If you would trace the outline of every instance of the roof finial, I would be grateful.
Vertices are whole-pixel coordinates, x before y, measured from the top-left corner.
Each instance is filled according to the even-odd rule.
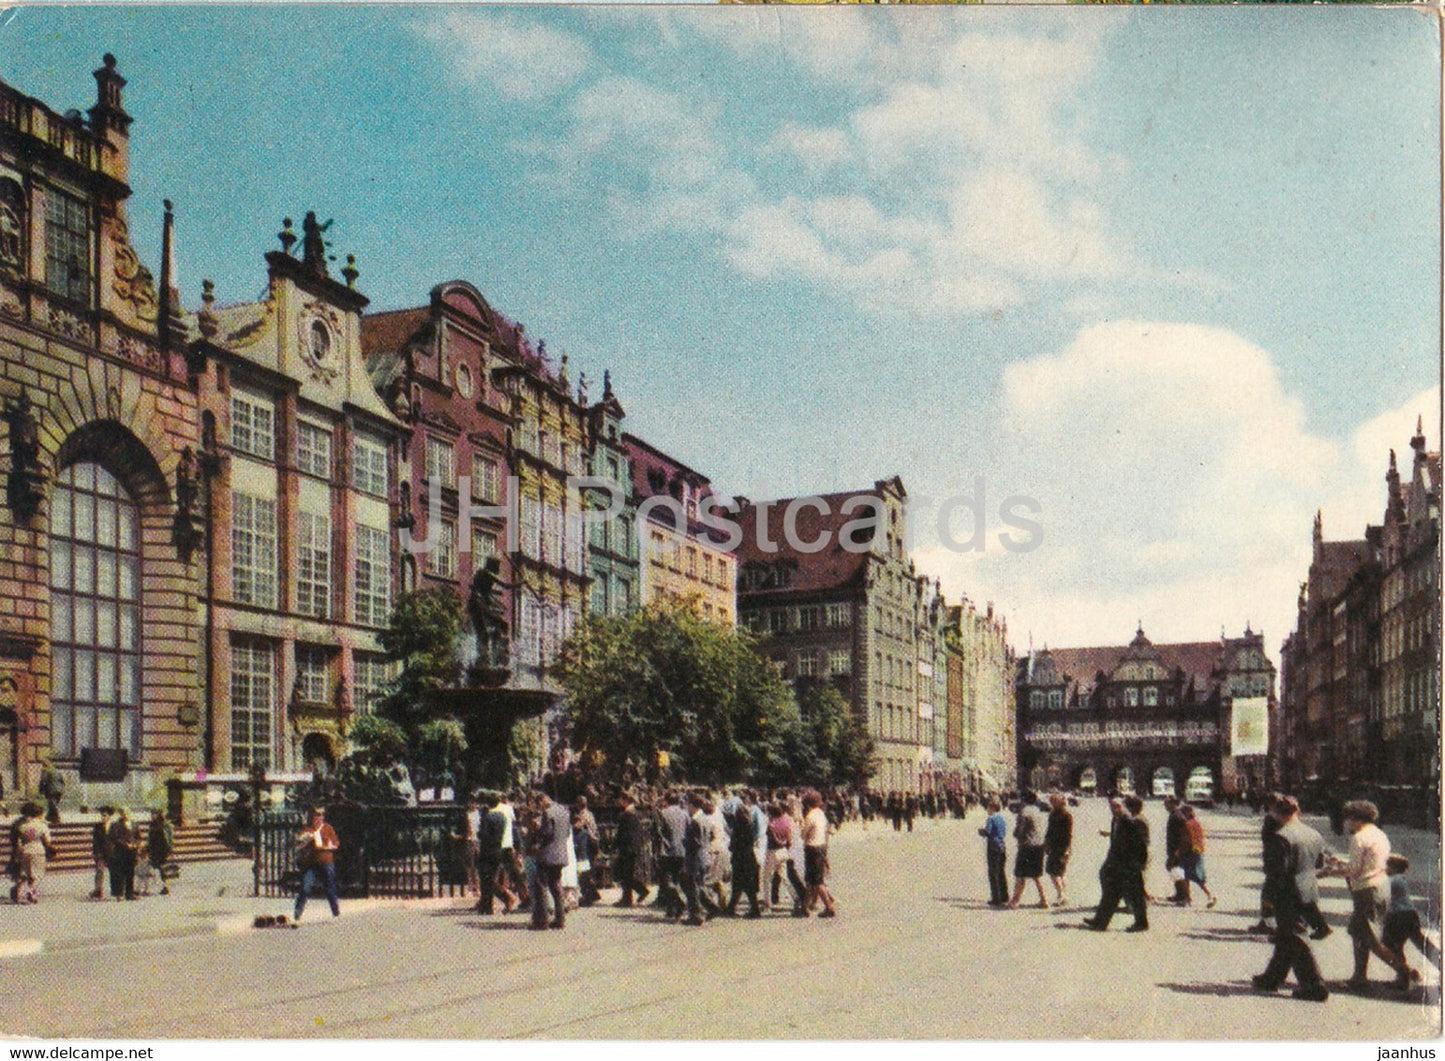
[[[219,324],[214,312],[215,295],[214,290],[214,282],[208,278],[202,281],[203,290],[202,301],[203,305],[197,316],[198,327],[202,335],[207,339],[212,338],[216,335],[219,329]]]
[[[354,289],[356,280],[359,276],[359,271],[356,266],[356,256],[353,254],[348,254],[346,260],[346,266],[342,269],[342,274],[346,281],[348,287]]]
[[[283,248],[283,252],[290,254],[292,246],[296,243],[298,238],[294,232],[293,227],[293,219],[286,216],[283,220],[283,230],[278,234],[278,238],[281,243]]]
[[[604,387],[603,400],[607,401],[615,397],[612,386],[610,372],[609,368],[604,371]]]

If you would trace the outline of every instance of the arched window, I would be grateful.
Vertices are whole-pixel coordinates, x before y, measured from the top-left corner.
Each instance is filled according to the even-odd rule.
[[[131,762],[137,761],[142,743],[140,704],[141,674],[141,569],[139,515],[136,504],[117,479],[97,463],[82,461],[72,464],[58,475],[52,493],[50,515],[50,547],[53,673],[51,747],[57,758],[76,759],[85,748],[125,749]]]

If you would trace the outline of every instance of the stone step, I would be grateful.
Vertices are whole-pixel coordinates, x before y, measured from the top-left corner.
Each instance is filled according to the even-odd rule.
[[[175,830],[172,860],[179,863],[207,862],[249,857],[236,851],[220,840],[220,823],[197,823],[181,826]],[[54,871],[90,869],[94,866],[91,851],[91,823],[82,822],[64,823],[51,827],[52,842],[57,850],[55,856],[47,862],[47,870]],[[0,866],[7,865],[10,857],[8,822],[0,836]]]

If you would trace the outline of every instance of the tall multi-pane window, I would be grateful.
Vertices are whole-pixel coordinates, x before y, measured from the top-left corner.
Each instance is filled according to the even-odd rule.
[[[385,625],[389,619],[390,605],[390,561],[386,531],[358,524],[355,538],[356,554],[355,577],[356,622],[376,627]]]
[[[332,652],[321,646],[297,644],[295,648],[296,674],[296,699],[302,702],[322,704],[330,702],[330,667]]]
[[[559,506],[545,502],[541,507],[541,517],[542,521],[541,532],[542,543],[541,558],[543,562],[557,566],[563,566],[564,560],[561,552],[563,523],[563,513]]]
[[[89,302],[91,295],[91,266],[89,206],[83,201],[50,188],[46,190],[46,220],[45,227],[46,249],[46,287],[53,294],[78,302]]]
[[[277,541],[276,502],[232,491],[232,564],[233,598],[239,603],[275,608],[277,601]]]
[[[541,552],[541,504],[535,497],[525,495],[520,498],[519,512],[521,527],[520,546],[524,556],[537,557]]]
[[[387,448],[384,441],[368,434],[356,433],[353,447],[353,481],[356,488],[362,492],[382,497],[388,496]]]
[[[846,650],[833,650],[828,653],[828,668],[829,674],[835,676],[848,675],[851,671],[851,654]]]
[[[273,406],[264,399],[257,396],[234,390],[231,399],[231,442],[234,449],[264,460],[270,460],[274,458],[275,415]]]
[[[297,610],[303,614],[321,618],[329,617],[331,597],[331,532],[329,516],[301,511],[298,516],[296,561]]]
[[[353,658],[354,674],[354,708],[357,713],[368,714],[375,711],[377,703],[389,692],[391,677],[391,666],[383,656],[356,652]]]
[[[329,479],[331,475],[331,432],[321,427],[304,421],[299,421],[297,431],[297,467],[303,472],[320,477]]]
[[[443,440],[428,437],[425,444],[425,477],[430,483],[448,488],[456,488],[455,450],[452,444]]]
[[[480,500],[495,501],[500,499],[498,463],[492,458],[482,454],[472,454],[471,488],[472,496]]]
[[[432,573],[441,578],[455,578],[457,573],[457,526],[454,520],[441,519],[437,529],[436,540],[429,558]]]
[[[247,769],[254,765],[268,769],[272,764],[272,738],[276,696],[276,662],[274,647],[268,642],[238,638],[232,645],[231,674],[231,764],[233,769]]]
[[[496,533],[475,526],[472,530],[471,540],[472,562],[475,567],[479,567],[489,558],[498,554],[498,537]]]
[[[70,465],[57,476],[50,502],[51,635],[53,675],[51,749],[58,758],[74,758],[85,748],[125,749],[134,760],[141,746],[140,698],[141,676],[140,534],[137,508],[121,484],[100,465],[87,462]]]

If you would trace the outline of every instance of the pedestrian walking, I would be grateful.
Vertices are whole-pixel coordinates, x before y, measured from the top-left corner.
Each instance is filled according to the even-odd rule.
[[[596,819],[588,807],[587,796],[579,795],[576,801],[576,813],[573,820],[573,840],[576,851],[580,897],[579,906],[590,907],[600,901],[601,897],[595,883],[596,865],[600,858],[600,834]]]
[[[824,908],[819,916],[829,918],[836,917],[835,901],[826,883],[829,868],[827,854],[829,825],[822,807],[821,795],[814,790],[809,790],[803,802],[807,809],[802,828],[805,857],[804,882],[808,891],[804,906],[805,913],[810,913],[815,905],[821,901]]]
[[[1045,870],[1055,888],[1057,905],[1063,905],[1066,901],[1066,872],[1071,851],[1073,831],[1073,818],[1063,794],[1055,793],[1050,796],[1051,809],[1044,837],[1045,857]]]
[[[1183,874],[1183,887],[1184,905],[1191,904],[1190,885],[1197,885],[1207,898],[1207,908],[1213,908],[1218,901],[1207,885],[1204,854],[1206,844],[1204,830],[1194,807],[1184,804],[1179,809],[1184,826],[1175,855],[1176,864]]]
[[[1164,844],[1165,867],[1173,885],[1174,894],[1168,901],[1181,905],[1189,905],[1189,883],[1179,861],[1179,854],[1185,843],[1185,821],[1180,800],[1172,794],[1164,797],[1164,805],[1167,813]]]
[[[480,811],[481,800],[477,800],[479,812],[475,827],[476,859],[475,863],[478,889],[476,912],[490,916],[495,910],[495,898],[503,898],[505,912],[510,912],[516,905],[516,897],[507,886],[502,865],[504,854],[501,844],[509,823],[505,815],[494,805],[486,811]]]
[[[480,904],[483,888],[480,864],[480,839],[484,820],[487,815],[482,809],[479,797],[474,793],[467,801],[463,819],[462,854],[467,894],[476,897]],[[488,883],[485,889],[490,893],[492,884]]]
[[[1396,987],[1406,989],[1420,980],[1419,972],[1409,967],[1404,948],[1405,942],[1413,942],[1423,955],[1440,970],[1441,964],[1441,950],[1423,934],[1418,913],[1411,898],[1405,876],[1411,863],[1405,856],[1392,853],[1387,860],[1387,871],[1390,889],[1390,898],[1381,943],[1397,957],[1399,963]]]
[[[1302,907],[1319,901],[1318,874],[1325,865],[1324,843],[1318,832],[1300,821],[1298,803],[1292,797],[1280,795],[1271,810],[1280,825],[1270,840],[1275,847],[1279,878],[1272,899],[1275,914],[1274,949],[1269,963],[1264,972],[1253,977],[1252,982],[1256,990],[1271,992],[1277,991],[1292,970],[1297,982],[1293,998],[1324,1002],[1329,996],[1310,946],[1300,935]]]
[[[1007,824],[1001,812],[1001,805],[995,797],[989,796],[985,805],[988,815],[984,824],[977,832],[986,839],[986,863],[990,893],[989,905],[995,907],[1007,906],[1009,898],[1006,870],[1006,848]]]
[[[1281,793],[1275,792],[1264,798],[1264,815],[1261,825],[1261,849],[1264,880],[1261,890],[1259,921],[1246,930],[1253,933],[1272,934],[1273,930],[1269,923],[1269,918],[1274,915],[1275,897],[1283,879],[1283,867],[1280,860],[1283,849],[1272,841],[1281,826],[1280,817],[1271,810],[1283,797]],[[1251,808],[1257,814],[1262,797],[1257,791],[1251,790],[1249,797]],[[1325,934],[1329,931],[1326,925]],[[1324,938],[1318,935],[1313,938]]]
[[[110,806],[103,806],[99,808],[100,818],[92,827],[91,838],[91,848],[94,871],[94,885],[89,898],[96,900],[105,899],[108,880],[108,871],[106,855],[106,837],[114,812]]]
[[[42,808],[33,801],[22,805],[20,819],[12,834],[12,857],[16,862],[15,887],[12,893],[12,901],[18,904],[38,904],[39,887],[46,874],[47,859],[55,855],[49,828],[42,815]]]
[[[706,894],[705,889],[710,853],[709,833],[710,829],[705,809],[706,802],[701,796],[694,794],[689,799],[690,814],[684,835],[684,847],[683,892],[686,898],[687,912],[686,924],[698,926],[704,923],[704,910],[708,920],[717,914],[716,908]]]
[[[1096,931],[1105,931],[1122,900],[1129,907],[1134,919],[1126,932],[1148,931],[1147,900],[1143,880],[1147,859],[1149,835],[1148,826],[1142,817],[1143,803],[1136,795],[1120,800],[1116,798],[1109,802],[1113,819],[1106,858],[1100,870],[1101,899],[1093,917],[1085,920],[1085,926]]]
[[[739,802],[732,819],[732,831],[730,839],[731,873],[731,894],[727,909],[729,916],[736,916],[740,898],[745,897],[749,900],[748,918],[762,917],[759,899],[760,874],[755,851],[755,829],[752,812],[745,802]]]
[[[174,848],[174,833],[172,825],[165,818],[163,812],[157,810],[152,812],[152,817],[147,829],[145,845],[145,861],[154,876],[159,877],[161,881],[161,895],[168,895],[170,891],[166,870]],[[145,894],[149,894],[149,880],[151,875],[147,875]]]
[[[683,797],[679,791],[668,796],[668,802],[659,813],[656,828],[659,898],[662,903],[665,916],[671,919],[681,918],[688,905],[684,883],[686,878],[686,835],[690,825],[690,817],[683,805]]]
[[[794,896],[794,912],[796,916],[804,916],[806,889],[792,861],[792,848],[794,832],[794,822],[782,805],[774,802],[768,809],[767,846],[761,889],[764,906],[776,907],[780,900],[781,879],[785,871]]]
[[[572,829],[571,816],[566,807],[554,801],[543,791],[538,796],[538,816],[536,833],[532,846],[536,867],[538,886],[532,896],[531,929],[539,930],[548,928],[547,897],[551,897],[552,913],[550,927],[559,930],[565,928],[566,910],[562,884],[562,875],[572,854]]]
[[[338,917],[340,912],[335,860],[336,851],[340,849],[340,841],[334,829],[327,822],[324,808],[316,807],[310,813],[308,826],[297,835],[295,845],[295,862],[302,875],[293,911],[293,923],[300,923],[312,887],[318,882],[324,884],[329,906],[333,917]]]
[[[138,837],[127,810],[120,808],[107,829],[105,853],[110,880],[111,898],[118,900],[135,900],[135,872],[137,857],[136,846]]]
[[[644,826],[634,798],[629,793],[621,799],[622,810],[614,840],[614,878],[622,891],[621,898],[616,905],[620,907],[631,907],[635,901],[640,904],[646,901],[649,891],[645,883],[640,880],[639,871],[642,859],[645,834]]]
[[[1016,818],[1014,833],[1017,846],[1014,870],[1016,884],[1008,905],[1011,910],[1017,908],[1029,881],[1033,882],[1039,897],[1039,906],[1047,910],[1049,906],[1041,880],[1044,869],[1045,834],[1047,822],[1038,804],[1038,796],[1031,790],[1025,790],[1022,795],[1021,802]]]
[[[1375,927],[1383,921],[1389,901],[1387,862],[1390,852],[1390,843],[1385,833],[1377,826],[1378,810],[1374,804],[1365,800],[1347,802],[1343,808],[1344,828],[1351,836],[1348,858],[1342,862],[1336,857],[1332,862],[1332,871],[1344,876],[1351,894],[1352,912],[1348,927],[1353,949],[1354,970],[1347,984],[1352,990],[1368,989],[1368,966],[1372,953],[1396,970],[1397,975],[1408,975],[1408,967],[1381,943]]]

